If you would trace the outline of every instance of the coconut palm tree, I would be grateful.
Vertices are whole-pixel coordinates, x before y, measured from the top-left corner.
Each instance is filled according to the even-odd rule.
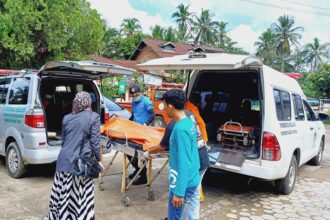
[[[150,28],[151,30],[151,34],[154,39],[160,40],[164,40],[165,29],[158,25],[156,25]]]
[[[209,12],[209,10],[204,10],[203,8],[200,17],[196,16],[194,16],[193,26],[192,29],[195,34],[196,34],[194,42],[196,44],[200,44],[213,45],[215,41],[216,26],[220,23],[211,19],[214,15]]]
[[[120,30],[121,34],[122,34],[128,37],[129,36],[131,36],[136,33],[141,31],[141,26],[139,20],[135,18],[127,18],[123,20],[121,24],[121,28]]]
[[[189,5],[186,6],[182,3],[177,6],[177,11],[172,14],[172,20],[173,18],[178,25],[178,28],[179,32],[183,32],[185,36],[186,34],[187,36],[187,32],[189,32],[190,26],[192,22],[192,17],[193,13],[189,12]]]
[[[176,32],[174,28],[172,27],[167,27],[169,28],[165,29],[164,38],[165,41],[174,42],[176,42]]]
[[[301,39],[302,35],[297,32],[305,30],[303,29],[305,28],[298,26],[299,27],[294,27],[295,22],[293,17],[289,17],[288,15],[283,15],[278,18],[278,23],[274,23],[271,25],[272,29],[272,30],[275,34],[277,41],[277,50],[279,54],[280,54],[282,59],[281,62],[281,67],[282,73],[284,70],[284,59],[291,54],[291,46],[293,45],[297,47],[299,44],[298,40]]]
[[[311,71],[316,71],[320,66],[323,62],[324,58],[330,58],[330,43],[321,44],[319,39],[318,38],[314,38],[314,41],[305,45],[304,48],[305,56],[306,54],[305,60],[308,65],[310,65]]]
[[[120,37],[119,32],[116,28],[108,28],[105,33],[104,38],[104,42],[105,44],[103,50],[102,55],[110,58],[116,54],[117,52],[115,47],[113,46],[115,41]]]
[[[274,33],[273,33],[271,29],[267,29],[266,31],[261,34],[262,35],[258,37],[258,42],[257,40],[254,44],[257,48],[257,56],[258,56],[263,59],[263,61],[266,65],[273,66],[274,62],[277,58],[276,49],[276,37]]]
[[[227,34],[228,34],[227,25],[229,24],[221,20],[221,22],[217,24],[216,31],[216,35],[217,43],[219,47],[224,49],[226,46],[226,42],[230,39]]]

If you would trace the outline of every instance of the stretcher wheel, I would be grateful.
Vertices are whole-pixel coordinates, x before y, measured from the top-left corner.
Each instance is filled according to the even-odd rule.
[[[156,197],[155,192],[153,191],[148,191],[148,200],[150,201],[154,201]]]
[[[103,191],[104,189],[103,182],[99,182],[99,191]]]
[[[130,201],[129,197],[125,196],[123,196],[122,201],[121,201],[123,206],[127,207],[128,206],[130,205]]]

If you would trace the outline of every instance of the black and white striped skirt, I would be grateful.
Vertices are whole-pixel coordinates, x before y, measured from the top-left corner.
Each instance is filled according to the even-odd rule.
[[[50,208],[48,215],[45,219],[50,220],[65,220],[69,219],[78,220],[88,220],[95,219],[94,206],[94,184],[93,179],[89,178],[86,179],[82,177],[76,176],[72,174],[63,172],[55,172],[54,183],[52,189],[49,208]]]

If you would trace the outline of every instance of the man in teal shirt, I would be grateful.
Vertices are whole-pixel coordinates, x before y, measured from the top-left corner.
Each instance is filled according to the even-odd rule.
[[[199,190],[200,179],[199,170],[200,166],[196,136],[196,128],[191,119],[187,117],[184,111],[185,101],[185,95],[182,89],[173,89],[168,91],[163,95],[165,108],[164,109],[168,116],[176,122],[173,128],[170,140],[169,149],[170,147],[169,170],[169,189],[170,187],[168,210],[168,220],[177,219],[183,219],[185,207],[186,201],[191,201],[196,190]],[[199,201],[193,201],[198,203]]]

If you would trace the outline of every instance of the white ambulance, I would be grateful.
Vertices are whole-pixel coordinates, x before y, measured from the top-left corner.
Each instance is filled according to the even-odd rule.
[[[266,180],[275,180],[275,186],[279,193],[286,194],[291,193],[295,185],[298,167],[308,162],[315,165],[320,165],[324,148],[325,138],[325,130],[322,120],[326,120],[328,116],[321,113],[316,116],[307,101],[297,81],[263,64],[261,60],[254,56],[248,55],[189,53],[191,54],[151,60],[140,65],[144,69],[159,71],[170,70],[191,71],[186,87],[187,98],[199,107],[200,113],[206,123],[209,140],[208,144],[211,167],[241,174]]]

